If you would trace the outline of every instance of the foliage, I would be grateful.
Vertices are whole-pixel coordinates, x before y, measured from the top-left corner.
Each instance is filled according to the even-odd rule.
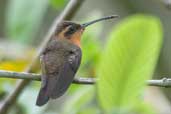
[[[141,95],[145,86],[145,81],[151,78],[154,69],[156,64],[160,49],[162,40],[162,34],[160,21],[156,18],[151,16],[136,15],[128,18],[124,20],[117,26],[115,28],[112,32],[108,41],[105,51],[101,60],[100,67],[98,68],[98,72],[99,80],[97,84],[98,90],[99,103],[105,112],[109,112],[113,111],[118,112],[125,110],[131,109],[138,105],[140,101]]]

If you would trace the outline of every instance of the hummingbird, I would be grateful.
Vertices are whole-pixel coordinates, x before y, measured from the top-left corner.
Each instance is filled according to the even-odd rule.
[[[81,42],[81,37],[86,27],[100,21],[111,19],[112,19],[119,16],[116,15],[111,15],[113,16],[109,16],[94,20],[83,24],[79,24],[74,22],[68,21],[62,21],[57,27],[49,42],[47,44],[44,50],[41,54],[40,59],[42,73],[41,80],[42,81],[40,90],[37,99],[36,104],[37,106],[41,106],[45,104],[50,100],[48,99],[54,99],[58,98],[64,94],[67,90],[72,82],[77,71],[80,65],[82,56],[81,45],[80,40]]]

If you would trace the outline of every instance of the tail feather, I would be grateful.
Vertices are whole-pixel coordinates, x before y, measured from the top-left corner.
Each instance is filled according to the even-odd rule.
[[[39,94],[37,98],[36,104],[37,106],[41,106],[47,103],[49,99],[49,96],[48,96],[46,91],[45,88],[41,88],[39,92]]]

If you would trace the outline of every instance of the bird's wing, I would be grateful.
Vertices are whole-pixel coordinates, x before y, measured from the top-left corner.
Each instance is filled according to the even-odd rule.
[[[39,94],[37,98],[36,105],[41,106],[45,104],[46,104],[49,99],[49,97],[47,91],[46,85],[47,81],[46,83],[47,78],[46,80],[46,74],[45,63],[43,61],[43,56],[44,58],[43,54],[40,58],[40,62],[42,71],[41,81],[42,81],[41,85],[42,83],[41,88],[39,92]]]
[[[72,82],[77,71],[80,65],[82,53],[81,54],[81,50],[82,49],[78,48],[73,51],[72,52],[67,58],[67,59],[64,63],[63,68],[59,71],[58,78],[58,79],[54,86],[53,91],[52,93],[51,91],[50,98],[57,98],[64,94],[66,90],[67,90],[69,86]]]
[[[39,106],[46,104],[50,97],[51,98],[57,98],[64,94],[67,89],[72,82],[74,78],[76,72],[79,67],[81,60],[82,52],[81,54],[81,49],[77,47],[77,48],[72,51],[67,57],[66,55],[63,59],[63,56],[61,56],[60,52],[56,53],[54,53],[54,50],[49,50],[45,53],[42,55],[41,59],[42,77],[42,86],[39,93],[36,104]],[[58,54],[60,55],[55,55]]]

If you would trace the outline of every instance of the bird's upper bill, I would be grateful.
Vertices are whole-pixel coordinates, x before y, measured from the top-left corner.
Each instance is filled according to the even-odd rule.
[[[88,26],[100,21],[107,20],[119,17],[118,15],[111,15],[113,16],[109,16],[98,19],[85,23],[81,25],[83,29],[87,27]]]

